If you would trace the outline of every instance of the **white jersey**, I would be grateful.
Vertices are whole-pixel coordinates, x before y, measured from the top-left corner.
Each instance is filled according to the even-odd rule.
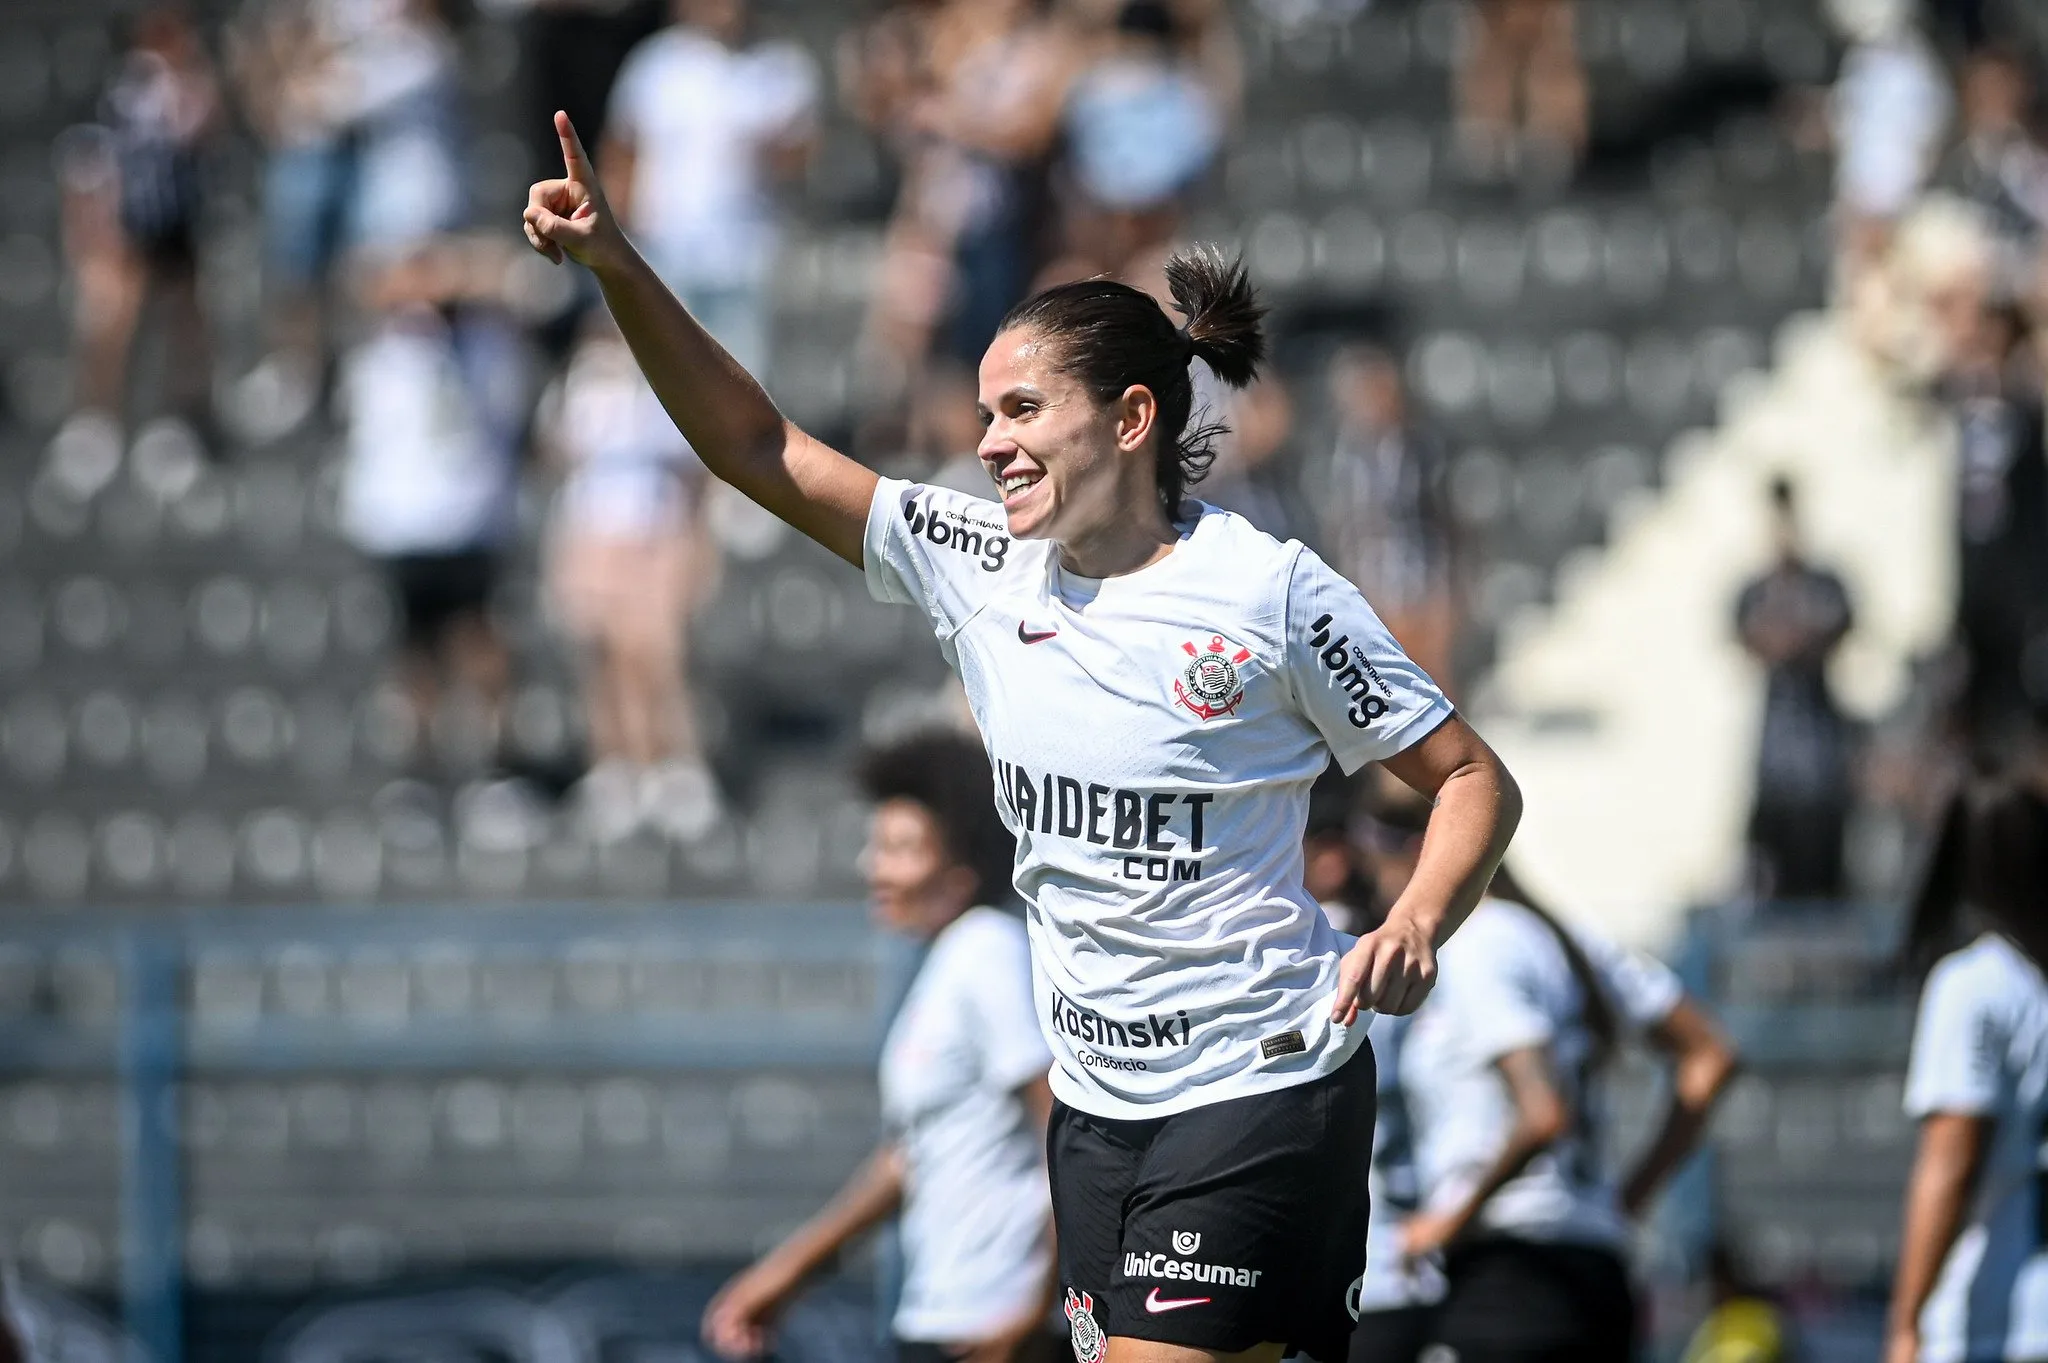
[[[1413,1131],[1401,1078],[1404,1047],[1414,1017],[1375,1015],[1368,1028],[1377,1070],[1377,1104],[1369,1180],[1370,1204],[1367,1263],[1356,1304],[1360,1313],[1430,1305],[1442,1300],[1448,1287],[1438,1258],[1408,1259],[1401,1251],[1401,1226],[1421,1206],[1421,1182],[1414,1158]]]
[[[1989,934],[1943,960],[1930,975],[1920,1005],[1906,1086],[1906,1110],[1916,1118],[1942,1113],[1980,1116],[1992,1125],[1964,1228],[1950,1250],[1921,1318],[1922,1363],[1957,1363],[1966,1358],[2048,1358],[2048,1252],[2044,1252],[2044,1208],[2048,1208],[2048,1163],[2044,1163],[2044,1131],[2048,1131],[2048,984],[2038,967],[2001,936]]]
[[[1462,1204],[1509,1137],[1515,1123],[1511,1099],[1495,1063],[1511,1051],[1547,1046],[1556,1080],[1575,1117],[1575,1126],[1493,1195],[1477,1217],[1476,1230],[1538,1241],[1621,1248],[1629,1231],[1614,1183],[1600,1165],[1604,1117],[1590,1072],[1596,1042],[1586,1024],[1586,998],[1557,935],[1538,915],[1520,904],[1488,898],[1439,952],[1439,984],[1417,1014],[1403,1051],[1403,1076],[1427,1206],[1441,1212]],[[1584,931],[1570,929],[1623,1033],[1640,1032],[1665,1020],[1683,997],[1682,985],[1668,967]]]
[[[1015,885],[1027,904],[1039,1017],[1056,1061],[1051,1084],[1060,1100],[1098,1117],[1147,1119],[1308,1081],[1340,1068],[1366,1033],[1328,1019],[1341,956],[1353,940],[1335,931],[1301,885],[1308,790],[1333,753],[1347,771],[1398,753],[1437,727],[1451,712],[1437,687],[1402,654],[1363,598],[1298,543],[1280,543],[1237,517],[1204,505],[1167,557],[1130,575],[1091,581],[1062,570],[1050,541],[1013,542],[999,505],[953,492],[883,479],[871,508],[864,545],[867,582],[878,599],[921,606],[960,677],[996,771],[999,813],[1018,840]]]
[[[905,1280],[892,1328],[899,1339],[943,1344],[985,1338],[1029,1310],[1050,1266],[1050,1200],[1041,1137],[1018,1090],[1046,1074],[1052,1061],[1034,1027],[1028,944],[1022,922],[993,908],[969,909],[936,937],[888,1033],[879,1070],[883,1115],[904,1155],[906,1182],[901,1224]]]

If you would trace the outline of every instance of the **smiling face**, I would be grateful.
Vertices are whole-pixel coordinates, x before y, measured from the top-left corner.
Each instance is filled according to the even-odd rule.
[[[977,453],[999,489],[1013,538],[1080,541],[1131,515],[1133,506],[1157,505],[1150,444],[1158,406],[1149,388],[1133,387],[1112,403],[1099,403],[1084,385],[1060,366],[1055,349],[1028,328],[1014,328],[995,337],[979,369],[977,407],[985,429]]]

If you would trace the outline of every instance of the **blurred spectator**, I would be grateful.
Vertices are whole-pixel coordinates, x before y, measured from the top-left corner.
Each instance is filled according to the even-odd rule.
[[[197,286],[203,152],[219,125],[220,103],[216,78],[200,35],[182,8],[166,6],[145,11],[135,22],[133,40],[102,102],[104,126],[71,135],[60,148],[64,190],[64,243],[73,274],[77,380],[73,430],[92,428],[115,441],[127,408],[130,364],[142,318],[153,303],[160,318],[165,364],[162,403],[202,431],[210,426],[211,346]]]
[[[489,613],[503,552],[515,525],[517,415],[523,407],[515,333],[493,306],[490,261],[470,242],[435,241],[366,259],[356,266],[358,300],[365,314],[365,333],[344,358],[341,391],[348,454],[341,492],[341,524],[355,546],[383,566],[401,615],[401,680],[417,733],[427,734],[436,719],[476,715],[485,751],[454,754],[470,764],[491,755],[509,677],[508,655]],[[443,699],[454,699],[461,708],[444,711]]]
[[[2025,323],[2014,308],[1984,303],[1944,385],[1958,422],[1958,527],[1960,574],[1957,625],[1968,668],[1963,699],[1963,726],[1980,753],[2002,751],[2048,703],[2048,604],[2041,587],[2048,579],[2048,457],[2039,374],[2020,347]]]
[[[1337,442],[1325,466],[1311,469],[1306,483],[1319,514],[1322,546],[1333,567],[1359,587],[1415,661],[1448,688],[1456,688],[1452,669],[1457,620],[1455,541],[1445,494],[1445,457],[1439,440],[1412,419],[1398,362],[1377,346],[1355,345],[1339,349],[1327,369],[1328,394],[1338,422]]]
[[[1046,13],[1043,0],[953,0],[945,5],[905,4],[892,9],[868,40],[850,49],[848,97],[900,156],[902,179],[867,328],[867,343],[885,384],[901,386],[934,347],[963,365],[976,366],[1003,315],[1027,292],[1036,266],[1042,180],[1075,64],[1077,35],[1072,25]]]
[[[1473,20],[1466,28],[1457,83],[1458,144],[1470,167],[1481,175],[1496,176],[1518,170],[1575,165],[1586,146],[1589,129],[1589,99],[1585,75],[1577,50],[1574,0],[1479,0]]]
[[[658,273],[737,361],[751,373],[768,376],[772,319],[769,283],[780,241],[770,189],[774,179],[796,174],[808,160],[814,139],[818,76],[804,49],[787,42],[749,43],[747,0],[674,0],[673,23],[635,48],[620,71],[611,97],[608,130],[599,155],[614,208]]]
[[[623,838],[644,824],[685,840],[703,835],[719,812],[716,787],[702,757],[686,675],[686,619],[717,567],[700,523],[705,473],[657,400],[607,314],[595,312],[541,423],[552,451],[567,468],[553,517],[550,571],[553,602],[581,655],[584,701],[594,763],[581,788],[580,810],[593,837],[607,841]]]
[[[1951,111],[1952,97],[1940,62],[1915,22],[1912,0],[1829,0],[1829,10],[1851,45],[1842,62],[1833,97],[1833,135],[1837,153],[1836,196],[1845,266],[1851,281],[1880,259],[1897,221],[1909,210],[1934,164]]]
[[[1851,726],[1838,707],[1826,677],[1827,663],[1853,625],[1848,591],[1837,576],[1808,562],[1801,549],[1793,488],[1781,478],[1770,487],[1775,563],[1740,592],[1735,623],[1743,646],[1766,669],[1764,713],[1758,752],[1755,799],[1748,832],[1761,899],[1831,899],[1844,892],[1844,837],[1851,800]]]
[[[457,141],[456,48],[434,0],[253,0],[251,14],[235,35],[236,62],[250,119],[267,146],[263,191],[275,350],[239,386],[240,419],[254,437],[274,436],[296,425],[312,408],[327,342],[325,296],[334,263],[357,245],[397,251],[455,226],[462,210],[462,156]]]
[[[1964,64],[1960,90],[1961,134],[1936,170],[1935,185],[1980,208],[2000,247],[1998,289],[2007,296],[2017,296],[2028,287],[2042,249],[2044,229],[2048,229],[2048,155],[2028,124],[2033,95],[2026,64],[2015,53],[1989,49],[1973,53]]]
[[[1286,450],[1294,432],[1294,403],[1283,382],[1268,376],[1243,392],[1231,395],[1228,432],[1218,444],[1218,457],[1209,476],[1194,489],[1195,497],[1243,516],[1257,527],[1281,539],[1301,538],[1299,522],[1284,488],[1283,471],[1277,462]]]
[[[1178,226],[1183,195],[1207,173],[1219,151],[1225,119],[1225,105],[1188,48],[1192,39],[1166,0],[1128,0],[1119,11],[1110,41],[1076,81],[1067,99],[1063,123],[1072,186],[1076,194],[1070,244],[1089,270],[1124,275],[1135,256],[1169,242]]]
[[[642,41],[659,30],[667,19],[668,0],[510,0],[499,7],[517,6],[522,105],[519,130],[528,137],[533,167],[546,168],[558,163],[560,153],[552,115],[557,110],[566,111],[588,147],[600,146],[607,131],[609,101],[616,77],[629,53]]]

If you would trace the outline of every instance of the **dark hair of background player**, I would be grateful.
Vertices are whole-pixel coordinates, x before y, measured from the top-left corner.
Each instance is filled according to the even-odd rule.
[[[995,813],[993,778],[986,754],[979,744],[961,734],[936,730],[913,735],[864,753],[857,774],[862,791],[874,802],[905,798],[926,810],[935,823],[948,858],[976,874],[978,901],[997,905],[1008,899],[1015,856],[1015,841]]]
[[[1937,959],[1986,927],[2001,933],[2038,965],[2048,966],[2048,797],[2032,786],[2005,780],[1967,782],[1951,796],[1940,822],[1937,836],[1919,875],[1909,910],[1900,963],[1913,973],[1925,972]]]

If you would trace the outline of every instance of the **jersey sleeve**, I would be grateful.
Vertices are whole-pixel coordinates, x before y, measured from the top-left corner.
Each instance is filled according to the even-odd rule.
[[[974,1031],[981,1048],[981,1072],[991,1086],[1008,1092],[1047,1074],[1053,1062],[1034,1011],[1028,938],[1021,925],[1008,919],[992,920],[973,945],[973,968],[964,974],[966,1012],[979,1024]]]
[[[1664,1022],[1684,997],[1684,986],[1675,972],[1656,958],[1627,949],[1601,935],[1570,928],[1575,941],[1594,969],[1627,1030],[1638,1035]]]
[[[879,600],[922,608],[942,641],[950,636],[992,596],[1013,556],[1004,514],[999,504],[950,490],[885,478],[879,481],[870,510],[865,534],[863,567],[870,593]]]
[[[1910,1116],[1923,1117],[1936,1113],[1981,1114],[1996,1109],[2000,1093],[1999,993],[1995,985],[1968,969],[1968,962],[1951,957],[1939,965],[1929,979],[1920,1002],[1905,1087],[1905,1109]]]
[[[1395,756],[1434,730],[1453,710],[1434,681],[1409,659],[1358,590],[1328,567],[1313,551],[1301,549],[1293,561],[1287,586],[1285,664],[1299,707],[1320,732],[1345,772],[1351,774],[1370,762]]]

